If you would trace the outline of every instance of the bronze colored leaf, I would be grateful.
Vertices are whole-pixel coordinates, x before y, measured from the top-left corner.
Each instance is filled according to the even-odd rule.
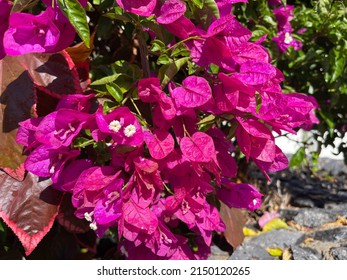
[[[61,192],[55,190],[50,187],[52,181],[42,179],[28,172],[23,182],[17,181],[5,173],[0,171],[0,216],[4,221],[12,230],[20,240],[25,250],[26,255],[29,255],[35,248],[51,228],[58,211],[59,206],[61,199]]]
[[[26,157],[22,155],[23,147],[16,143],[15,139],[19,122],[23,121],[30,117],[31,117],[35,103],[35,92],[33,83],[24,68],[20,65],[15,57],[6,57],[0,61],[0,155],[0,168],[18,180],[23,180],[25,172],[23,165],[25,158]]]
[[[73,206],[71,202],[71,194],[69,193],[65,193],[63,197],[62,201],[57,218],[57,220],[68,232],[73,233],[79,234],[88,232],[90,229],[89,224],[86,220],[82,219],[78,219],[74,214],[75,210],[76,210]]]
[[[67,52],[63,51],[62,52],[51,54],[44,53],[23,55],[18,58],[23,66],[28,72],[35,85],[36,86],[46,93],[58,99],[63,95],[70,94],[82,93],[82,89],[80,85],[79,77],[75,65]]]
[[[225,224],[226,225],[226,229],[224,233],[225,237],[227,241],[234,249],[238,246],[242,244],[244,237],[243,229],[246,222],[246,220],[242,211],[242,210],[234,208],[230,208],[221,202],[220,214],[221,218]]]

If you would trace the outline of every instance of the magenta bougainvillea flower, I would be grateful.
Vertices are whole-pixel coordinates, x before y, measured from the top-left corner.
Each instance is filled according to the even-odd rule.
[[[274,137],[268,128],[263,124],[257,120],[253,119],[246,119],[237,118],[240,125],[237,128],[236,132],[236,136],[239,146],[241,150],[245,155],[248,160],[250,158],[260,160],[266,162],[271,162],[274,160],[276,147],[275,144]]]
[[[54,183],[57,182],[60,175],[68,161],[75,158],[79,155],[79,151],[70,149],[65,147],[55,148],[48,145],[41,145],[33,151],[30,154],[27,158],[24,165],[25,169],[38,176],[43,177],[50,177]]]
[[[0,0],[0,60],[6,55],[4,50],[3,41],[4,34],[5,32],[8,28],[8,22],[12,6],[12,2],[11,2],[7,0]]]
[[[291,30],[292,27],[291,26],[290,22],[294,17],[294,6],[292,5],[285,5],[287,6],[282,6],[273,10],[273,12],[275,15],[278,25],[278,29],[279,31],[286,30]]]
[[[60,32],[57,26],[54,24],[55,12],[53,8],[46,8],[48,9],[38,15],[16,12],[11,14],[9,21],[9,29],[5,32],[4,39],[4,46],[5,50],[8,55],[18,55],[35,52],[47,52],[54,51],[57,44],[60,38]]]
[[[114,110],[108,114],[103,114],[101,106],[95,115],[97,125],[100,132],[104,134],[104,137],[110,135],[116,144],[132,145],[134,146],[139,145],[143,142],[144,138],[142,128],[139,122],[134,114],[130,111],[128,107],[119,107]]]
[[[81,130],[83,126],[87,121],[90,115],[85,113],[69,109],[61,109],[52,113],[51,113],[44,117],[37,128],[35,135],[36,139],[40,142],[44,144],[49,145],[52,147],[69,146],[72,142],[74,138],[78,135]]]
[[[282,1],[280,0],[267,0],[268,4],[274,6],[283,4],[282,3]]]
[[[302,42],[293,38],[292,35],[292,33],[287,31],[281,31],[283,32],[278,32],[277,37],[274,37],[272,40],[277,43],[278,47],[281,52],[285,52],[286,51],[288,47],[293,47],[295,51],[296,50],[301,50],[302,48]]]
[[[157,18],[157,22],[161,24],[169,24],[175,21],[181,17],[182,16],[183,16],[186,11],[186,7],[185,3],[180,0],[167,0],[169,1],[165,1],[163,5],[161,6],[159,14]]]
[[[75,31],[74,29],[68,20],[62,13],[59,8],[48,7],[47,9],[38,15],[33,15],[31,14],[18,12],[12,13],[9,19],[9,27],[4,36],[4,47],[6,54],[13,56],[18,55],[37,52],[40,53],[47,52],[51,53],[63,50],[71,44],[75,36]]]
[[[202,105],[208,102],[212,95],[212,91],[208,82],[204,78],[195,76],[188,76],[182,83],[182,87],[176,87],[171,93],[177,105],[182,106],[188,108],[194,108]]]
[[[292,33],[293,35],[293,29],[290,22],[294,17],[294,6],[290,5],[285,5],[287,6],[281,6],[273,10],[273,12],[275,15],[278,25],[278,31],[277,36],[272,39],[273,41],[277,43],[278,47],[281,52],[285,52],[289,46],[294,48],[294,50],[298,50],[302,49],[302,42],[293,38]]]
[[[157,0],[116,0],[117,4],[126,11],[129,12],[142,16],[150,16],[152,15],[157,3]]]
[[[252,211],[260,207],[261,205],[261,199],[263,195],[253,186],[249,184],[239,184],[232,182],[226,181],[222,181],[222,187],[217,191],[217,195],[220,200],[224,203],[230,207],[235,208],[243,208]]]

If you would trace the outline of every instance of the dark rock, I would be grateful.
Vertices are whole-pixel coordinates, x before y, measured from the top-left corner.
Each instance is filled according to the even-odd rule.
[[[314,202],[309,198],[303,197],[293,197],[291,203],[293,206],[297,207],[301,207],[314,208],[316,206]]]
[[[346,243],[347,241],[347,227],[338,227],[336,228],[335,228],[324,230],[317,231],[311,234],[313,239],[326,242],[333,242]]]
[[[309,248],[304,248],[295,245],[291,247],[291,248],[293,255],[293,259],[296,260],[321,260],[322,258],[322,257],[316,250]]]
[[[305,234],[303,232],[280,229],[281,230],[273,230],[259,235],[250,240],[248,244],[255,246],[259,246],[264,248],[271,247],[278,247],[282,249],[284,249],[287,247],[301,243],[304,239],[305,238]]]
[[[299,213],[299,210],[295,209],[282,209],[280,210],[279,211],[280,217],[286,221],[292,221],[297,214]]]
[[[338,247],[340,248],[335,248],[331,249],[331,252],[330,252],[332,256],[335,260],[347,260],[347,247]]]
[[[229,259],[230,260],[273,260],[277,259],[269,254],[263,247],[257,245],[251,244],[244,244],[238,247],[237,247]]]
[[[298,214],[295,216],[294,221],[299,224],[306,227],[310,227],[310,228],[319,226],[324,224],[330,222],[336,221],[336,214],[324,209],[319,209],[315,208],[313,209],[304,209],[300,210]]]

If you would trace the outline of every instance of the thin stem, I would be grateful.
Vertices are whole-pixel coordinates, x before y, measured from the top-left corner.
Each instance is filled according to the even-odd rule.
[[[206,40],[198,36],[192,36],[194,37],[189,37],[178,42],[170,47],[163,52],[165,53],[175,48],[181,44],[187,41],[192,40]]]
[[[138,38],[141,61],[141,64],[143,72],[143,77],[146,78],[150,77],[150,70],[148,54],[147,44],[143,36],[144,32],[139,28],[138,29],[137,38]]]

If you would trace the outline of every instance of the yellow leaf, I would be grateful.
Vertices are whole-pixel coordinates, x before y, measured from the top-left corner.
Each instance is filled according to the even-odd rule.
[[[245,227],[243,229],[243,234],[247,237],[256,236],[260,234],[260,232],[258,231],[256,231],[252,229]]]
[[[279,218],[275,218],[268,222],[263,228],[263,232],[267,232],[273,230],[283,229],[287,229],[288,227],[288,226],[284,221]]]
[[[281,257],[283,253],[283,250],[280,248],[279,247],[271,248],[267,247],[269,248],[266,248],[266,250],[271,256],[276,257]]]

